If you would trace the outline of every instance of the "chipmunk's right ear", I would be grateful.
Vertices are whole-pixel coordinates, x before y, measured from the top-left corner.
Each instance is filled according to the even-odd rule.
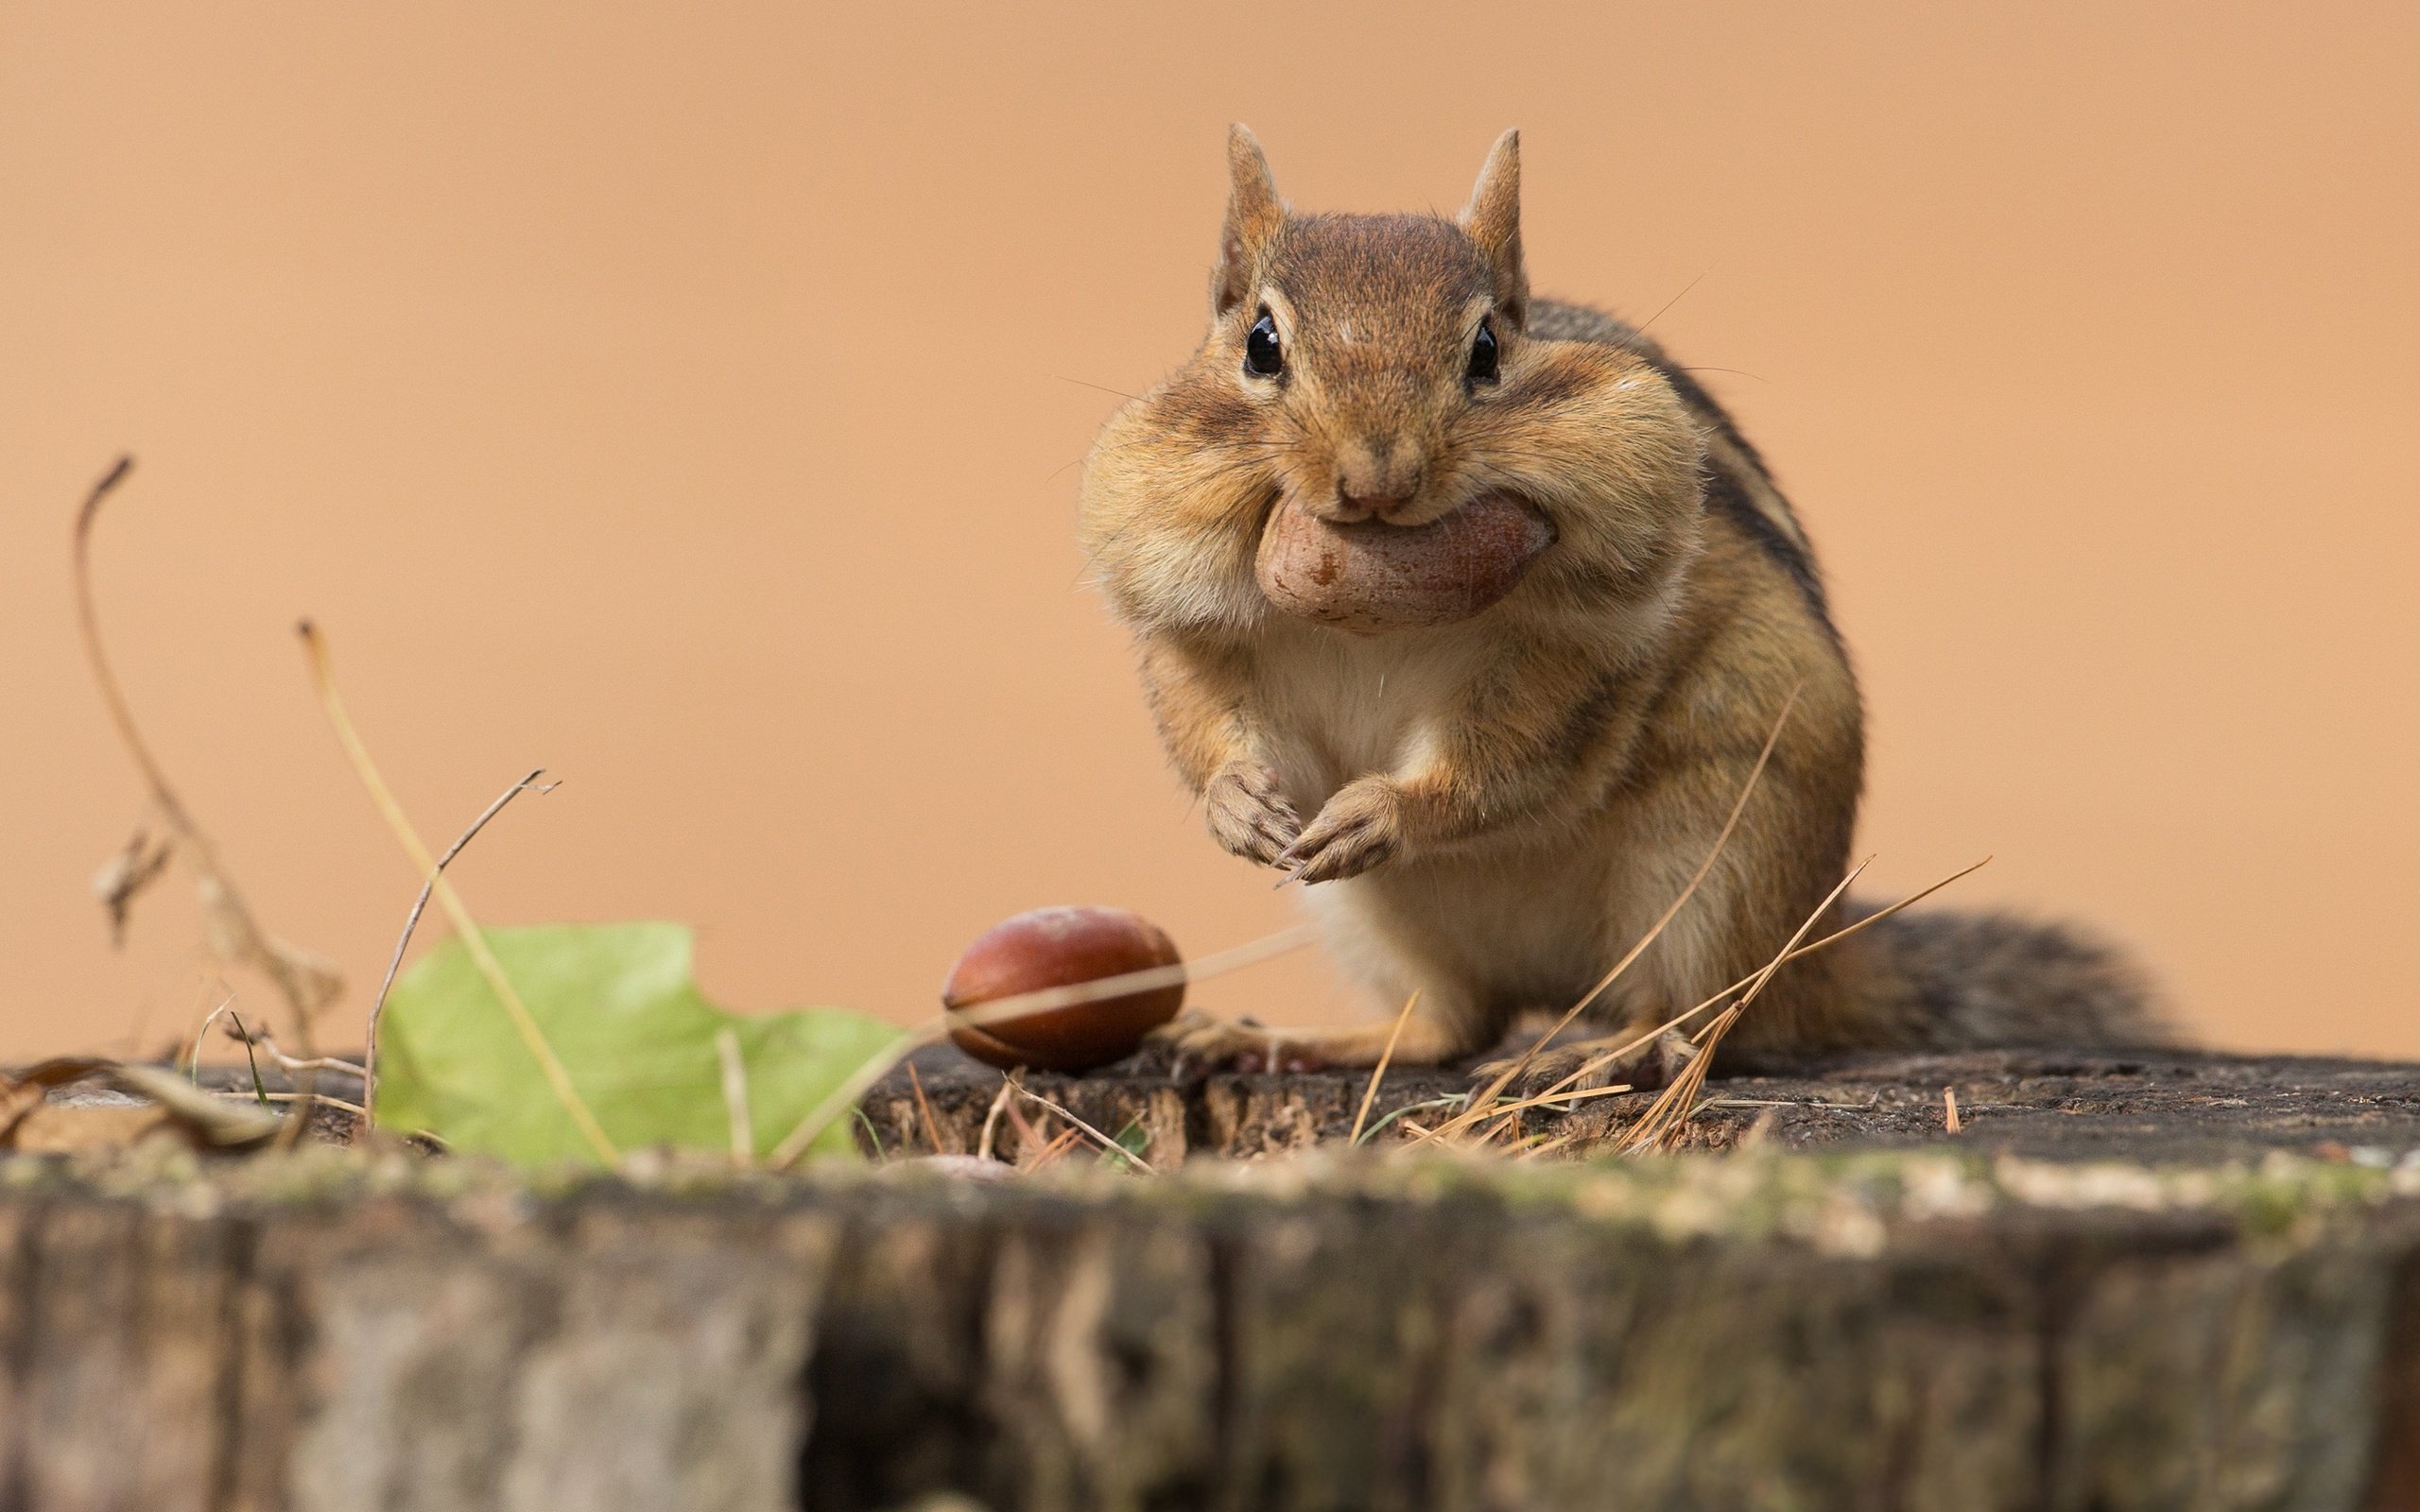
[[[1285,214],[1265,154],[1252,131],[1240,123],[1231,125],[1228,141],[1231,189],[1222,230],[1219,257],[1212,285],[1214,317],[1222,317],[1253,295],[1254,277],[1260,255],[1284,224]]]
[[[1510,129],[1494,144],[1460,221],[1488,259],[1495,282],[1497,306],[1516,328],[1526,323],[1528,288],[1519,227],[1520,169],[1518,130]]]

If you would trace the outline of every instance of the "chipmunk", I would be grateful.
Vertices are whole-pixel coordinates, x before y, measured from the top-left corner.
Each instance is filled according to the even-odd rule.
[[[1222,848],[1302,882],[1335,955],[1390,1007],[1418,994],[1392,1052],[1393,1064],[1450,1064],[1495,1045],[1524,1010],[1562,1011],[1582,999],[1714,861],[1660,935],[1592,1003],[1595,1035],[1534,1057],[1524,1082],[1544,1088],[1599,1063],[1575,1087],[1667,1076],[1694,1051],[1663,1023],[1752,977],[1795,939],[1814,940],[1876,910],[1833,897],[1846,868],[1864,765],[1861,699],[1806,535],[1754,449],[1721,405],[1641,331],[1596,309],[1530,297],[1519,225],[1518,133],[1497,140],[1461,215],[1295,214],[1280,198],[1258,142],[1237,125],[1206,335],[1188,362],[1111,418],[1087,459],[1080,490],[1081,543],[1138,649],[1142,680],[1163,744]],[[1897,913],[1775,971],[1725,1040],[1725,1059],[1775,1060],[1855,1048],[2150,1044],[2167,1039],[2130,964],[2082,936],[2001,916]],[[1168,1030],[1188,1063],[1292,1069],[1374,1064],[1396,1023],[1278,1032],[1191,1014]],[[1404,615],[1384,613],[1396,558],[1450,578],[1460,560],[1443,542],[1466,517],[1512,510],[1530,526],[1508,589],[1476,607],[1410,587]],[[1378,603],[1305,613],[1337,580]],[[1303,559],[1278,534],[1326,542]]]

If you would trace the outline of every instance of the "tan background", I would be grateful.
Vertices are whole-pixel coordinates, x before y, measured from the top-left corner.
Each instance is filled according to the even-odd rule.
[[[1996,853],[1964,896],[2091,917],[2141,944],[2200,1031],[2227,1043],[2420,1054],[2407,957],[2415,900],[2415,547],[2420,547],[2420,26],[2413,8],[1904,7],[1219,8],[178,4],[0,3],[0,1056],[167,1038],[205,1002],[190,904],[155,902],[114,957],[83,885],[141,809],[73,648],[64,546],[73,501],[120,447],[144,462],[103,530],[100,576],[120,658],[155,740],[273,927],[337,955],[367,992],[415,885],[341,763],[308,695],[289,625],[320,617],[359,719],[426,832],[446,837],[527,765],[546,762],[566,785],[509,814],[459,868],[471,902],[493,921],[666,916],[697,922],[708,989],[745,1006],[821,1000],[917,1017],[960,942],[998,916],[1045,901],[1117,901],[1157,916],[1196,954],[1279,926],[1286,902],[1202,837],[1157,757],[1125,661],[1070,543],[1074,466],[1102,417],[1195,340],[1231,116],[1260,129],[1288,194],[1309,207],[1455,207],[1495,131],[1524,127],[1535,281],[1645,318],[1737,407],[1812,523],[1875,711],[1868,844],[1885,890]],[[1344,1005],[1314,958],[1209,993],[1301,1018]]]

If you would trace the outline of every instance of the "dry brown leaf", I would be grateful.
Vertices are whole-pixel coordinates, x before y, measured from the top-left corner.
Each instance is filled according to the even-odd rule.
[[[236,1150],[263,1144],[277,1136],[285,1117],[254,1102],[240,1101],[199,1089],[167,1068],[79,1057],[56,1058],[29,1069],[5,1094],[13,1100],[0,1142],[22,1152],[122,1147],[163,1128],[172,1130],[201,1150]],[[48,1102],[49,1090],[94,1079],[146,1101],[140,1106]]]
[[[153,834],[147,827],[137,829],[125,847],[99,868],[92,880],[91,889],[102,903],[108,916],[112,948],[121,948],[134,901],[164,873],[176,850],[173,836]]]
[[[22,1154],[68,1154],[126,1148],[152,1136],[178,1136],[180,1131],[165,1110],[153,1103],[123,1105],[45,1104],[35,1108],[16,1124],[10,1134],[10,1147]]]

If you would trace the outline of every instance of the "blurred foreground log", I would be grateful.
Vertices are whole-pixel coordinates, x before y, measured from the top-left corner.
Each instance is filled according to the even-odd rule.
[[[1922,1151],[1588,1163],[1323,1156],[1140,1177],[1085,1171],[977,1183],[911,1162],[784,1180],[680,1168],[527,1186],[470,1163],[322,1150],[199,1167],[185,1154],[0,1164],[0,1500],[24,1508],[875,1509],[956,1492],[988,1508],[2402,1508],[2420,1504],[2420,1172],[2299,1158],[2185,1169]]]

